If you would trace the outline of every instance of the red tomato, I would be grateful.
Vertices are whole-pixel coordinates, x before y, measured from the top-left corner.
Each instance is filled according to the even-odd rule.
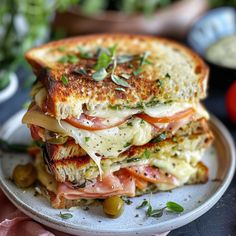
[[[107,119],[103,118],[102,118],[90,116],[83,114],[82,114],[79,119],[72,117],[65,119],[65,121],[74,126],[81,129],[89,130],[93,131],[106,129],[114,127],[119,125],[125,122],[128,118],[126,119],[124,119],[116,123],[111,125],[107,125],[103,124],[103,121]]]
[[[167,117],[152,117],[148,115],[143,113],[136,115],[138,117],[150,123],[165,123],[176,122],[195,113],[195,110],[192,108],[190,108],[183,111],[177,113],[171,116]]]
[[[231,120],[235,123],[236,123],[236,80],[230,87],[228,91],[227,90],[226,99],[226,105],[228,113],[229,116]]]

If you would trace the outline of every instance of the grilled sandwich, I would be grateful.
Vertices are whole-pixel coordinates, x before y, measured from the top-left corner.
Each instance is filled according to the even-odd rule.
[[[209,116],[204,107],[200,104],[200,100],[206,97],[208,69],[202,60],[190,50],[181,45],[169,40],[145,36],[117,35],[92,35],[52,42],[26,52],[26,58],[32,67],[37,79],[31,91],[32,103],[23,119],[23,123],[27,124],[30,129],[33,138],[40,143],[41,153],[37,155],[36,163],[39,179],[50,194],[53,207],[59,208],[68,207],[79,204],[85,200],[102,199],[115,195],[132,197],[152,191],[164,191],[187,184],[200,183],[206,182],[208,178],[208,169],[201,161],[205,149],[211,144],[213,137],[207,123]]]

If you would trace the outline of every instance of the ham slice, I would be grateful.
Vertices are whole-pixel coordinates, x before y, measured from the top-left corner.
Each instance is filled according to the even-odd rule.
[[[101,199],[112,196],[117,195],[127,196],[131,197],[135,196],[135,183],[134,179],[130,178],[127,178],[127,176],[119,175],[119,177],[112,174],[107,174],[109,175],[104,176],[102,180],[97,179],[96,183],[91,183],[87,184],[84,188],[74,189],[68,186],[68,184],[64,183],[60,183],[58,186],[57,194],[55,198],[52,202],[53,206],[57,208],[59,206],[60,206],[61,199],[65,198],[66,199],[70,200],[74,200],[82,198],[92,198],[96,199],[100,198]]]

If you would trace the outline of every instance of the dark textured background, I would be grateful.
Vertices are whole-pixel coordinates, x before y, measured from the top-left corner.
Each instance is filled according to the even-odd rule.
[[[169,236],[205,236],[232,236],[236,235],[236,178],[235,176],[229,188],[220,200],[212,209],[196,220],[189,224],[171,232]],[[236,126],[227,117],[227,115],[224,100],[225,94],[230,84],[236,79],[236,75],[225,71],[220,71],[212,70],[212,73],[210,77],[209,96],[204,102],[209,111],[219,118],[227,127],[230,131],[236,141]],[[27,77],[26,73],[22,69],[18,71],[19,82],[20,86],[16,94],[11,99],[0,105],[0,123],[1,125],[11,116],[21,109],[23,104],[29,99],[28,92],[29,94],[29,88],[25,88],[25,80]]]

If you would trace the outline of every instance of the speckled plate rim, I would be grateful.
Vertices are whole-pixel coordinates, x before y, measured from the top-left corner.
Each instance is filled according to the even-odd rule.
[[[234,175],[236,166],[235,145],[233,139],[231,135],[225,126],[215,116],[211,115],[210,124],[215,132],[222,137],[224,141],[224,145],[227,146],[230,158],[230,162],[228,170],[226,175],[216,192],[206,201],[198,207],[193,210],[178,217],[173,219],[168,220],[168,227],[165,222],[158,223],[158,229],[156,224],[152,226],[143,226],[139,231],[140,234],[145,234],[148,232],[154,232],[158,230],[158,233],[164,232],[178,228],[191,222],[199,217],[205,213],[213,207],[222,196],[228,187]],[[61,231],[78,235],[78,233],[88,235],[120,235],[130,233],[135,231],[135,228],[123,229],[118,229],[114,232],[109,229],[100,229],[99,232],[95,230],[91,230],[90,228],[85,226],[83,227],[72,227],[66,223],[67,222],[58,224],[57,220],[40,214],[40,212],[36,212],[29,207],[26,203],[13,194],[5,182],[4,179],[0,178],[0,186],[3,191],[12,203],[23,212],[34,220],[39,222],[45,225]],[[19,121],[25,112],[26,111],[20,111],[8,120],[3,126],[0,131],[0,137],[7,139],[11,133],[18,127],[12,127],[13,122]],[[1,175],[2,169],[0,168]]]

